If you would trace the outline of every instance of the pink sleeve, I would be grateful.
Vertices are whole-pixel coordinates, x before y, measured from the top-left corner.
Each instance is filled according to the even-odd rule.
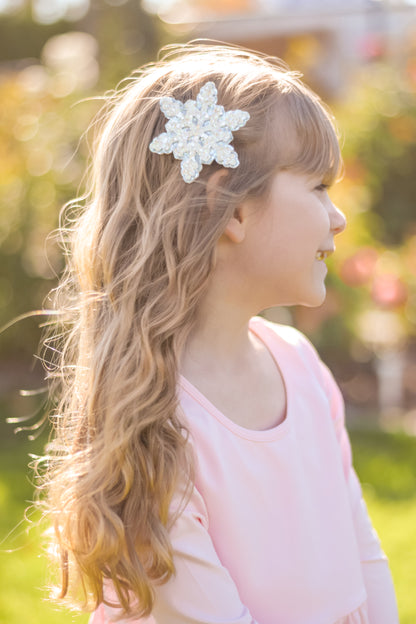
[[[258,624],[241,601],[236,587],[228,571],[222,565],[218,557],[207,529],[207,521],[204,502],[195,487],[192,498],[170,532],[177,575],[166,583],[155,587],[156,598],[152,618],[145,620],[147,624],[212,624],[219,622],[223,624]],[[107,607],[103,607],[106,617],[106,624],[117,615],[117,610]],[[139,624],[137,620],[118,620],[119,624]],[[112,595],[109,591],[106,596]],[[140,624],[145,624],[141,619]]]
[[[256,622],[242,603],[235,585],[228,571],[220,562],[207,529],[207,518],[204,512],[204,502],[195,488],[193,498],[175,524],[171,533],[177,575],[166,584],[161,586],[157,590],[154,616],[157,624],[167,622],[171,624],[211,624],[215,622],[239,624],[256,624]]]
[[[328,368],[322,363],[326,391],[331,403],[331,413],[340,450],[344,473],[348,489],[357,541],[359,549],[362,570],[367,594],[367,605],[370,624],[399,624],[399,619],[393,582],[387,557],[382,549],[378,535],[372,525],[363,496],[361,485],[352,463],[352,456],[350,440],[345,425],[345,414],[343,397],[340,390]]]

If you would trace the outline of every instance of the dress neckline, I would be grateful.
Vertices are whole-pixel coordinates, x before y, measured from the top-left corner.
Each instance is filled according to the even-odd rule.
[[[286,399],[286,411],[284,420],[273,427],[261,430],[250,429],[236,423],[219,410],[208,398],[189,381],[183,375],[179,375],[179,383],[182,389],[196,401],[219,422],[238,436],[247,439],[257,441],[268,441],[281,437],[287,433],[291,424],[291,407],[292,403],[290,383],[284,362],[284,350],[287,346],[286,342],[278,336],[276,332],[268,326],[262,318],[258,317],[253,317],[249,323],[249,329],[263,344],[267,348],[273,359],[282,379],[284,387]]]

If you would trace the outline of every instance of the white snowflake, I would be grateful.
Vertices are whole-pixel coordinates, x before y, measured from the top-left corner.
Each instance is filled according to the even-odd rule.
[[[183,103],[171,97],[163,97],[160,101],[160,108],[168,120],[165,127],[166,131],[153,139],[149,146],[150,151],[159,154],[166,154],[173,153],[175,158],[181,160],[181,173],[185,182],[191,183],[198,177],[203,164],[211,164],[215,159],[218,164],[228,168],[236,168],[239,164],[238,155],[229,143],[233,140],[232,132],[237,130],[246,124],[250,116],[248,112],[239,110],[225,111],[223,106],[217,105],[217,90],[214,82],[207,82],[201,89],[195,100],[189,100]]]

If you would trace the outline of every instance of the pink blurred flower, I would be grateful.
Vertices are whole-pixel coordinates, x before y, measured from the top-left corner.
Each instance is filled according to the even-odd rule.
[[[368,283],[372,278],[374,274],[375,268],[378,258],[378,252],[373,247],[363,247],[354,254],[346,259],[341,266],[340,275],[342,280],[349,286],[360,286]]]
[[[374,302],[385,308],[393,308],[401,306],[407,301],[408,293],[407,286],[397,275],[391,274],[383,274],[375,277],[371,289],[371,296]]]
[[[369,60],[375,59],[379,58],[383,56],[386,50],[386,43],[384,38],[381,34],[375,33],[367,33],[361,40],[359,43],[359,50],[364,59]]]

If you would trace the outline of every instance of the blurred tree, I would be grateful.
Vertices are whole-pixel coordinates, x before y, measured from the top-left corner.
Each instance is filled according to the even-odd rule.
[[[393,67],[382,66],[372,69],[371,84],[366,86],[361,85],[356,103],[357,117],[349,122],[347,128],[348,134],[345,147],[346,156],[354,168],[359,167],[365,171],[363,182],[371,195],[371,210],[378,217],[378,226],[374,234],[375,238],[384,244],[391,245],[402,245],[411,232],[416,233],[416,213],[415,208],[416,186],[416,177],[413,170],[416,159],[416,109],[415,90],[410,81],[404,83],[403,78]]]
[[[43,46],[48,39],[54,35],[65,32],[72,26],[62,20],[49,24],[41,24],[34,21],[32,16],[31,3],[27,0],[20,9],[13,12],[0,15],[0,62],[14,62],[18,60],[25,59],[39,59]]]
[[[75,107],[70,107],[80,92],[61,98],[54,90],[62,85],[51,76],[40,66],[32,66],[17,74],[10,74],[0,82],[0,98],[3,103],[0,114],[0,327],[15,316],[40,307],[45,296],[62,266],[62,259],[58,248],[47,237],[57,225],[60,207],[75,195],[84,167],[85,147],[77,150],[78,140],[97,106],[97,102],[87,102]],[[24,352],[28,346],[33,349],[33,324],[24,322],[0,336],[1,354]]]
[[[101,70],[101,83],[105,88],[116,83],[136,67],[154,59],[159,49],[165,42],[166,37],[163,24],[155,15],[151,15],[144,10],[139,0],[91,0],[90,9],[77,27],[90,33],[97,39],[99,46],[99,63]]]
[[[20,10],[0,17],[0,34],[7,31],[7,39],[18,44],[5,51],[3,59],[31,57],[21,64],[4,64],[0,82],[0,97],[3,104],[0,113],[0,328],[18,315],[41,307],[46,293],[52,288],[63,263],[61,251],[48,237],[57,226],[59,211],[63,204],[77,195],[85,167],[86,145],[78,142],[101,103],[81,98],[111,88],[136,67],[154,58],[165,37],[163,27],[156,17],[147,15],[137,0],[129,0],[123,3],[94,1],[85,17],[77,22],[61,21],[52,25],[37,24],[32,20],[31,2],[26,0]],[[0,335],[0,350],[3,358],[31,353],[36,348],[38,332],[32,322],[26,321]]]
[[[45,27],[31,23],[28,0],[21,12],[0,19],[0,29],[7,25],[10,39],[16,41],[22,38],[22,22],[28,29],[27,41],[32,59],[24,69],[7,67],[0,82],[0,96],[3,102],[0,119],[0,327],[19,314],[41,307],[44,296],[54,284],[63,262],[60,250],[46,238],[58,224],[59,210],[66,201],[76,196],[85,166],[86,146],[77,142],[100,104],[95,101],[85,101],[75,106],[81,98],[112,87],[134,68],[155,58],[158,49],[170,39],[158,17],[148,15],[137,0],[93,0],[86,15],[76,22],[60,22]],[[336,114],[345,137],[343,149],[346,163],[346,174],[343,182],[331,191],[333,198],[347,214],[350,226],[337,241],[337,254],[329,261],[328,294],[325,304],[316,310],[297,309],[293,311],[296,324],[311,335],[336,370],[351,370],[353,360],[365,367],[373,356],[374,344],[368,341],[367,328],[385,326],[384,337],[416,334],[416,213],[414,209],[416,182],[412,169],[416,156],[415,54],[403,61],[403,71],[377,62],[365,67],[350,91],[350,98],[337,107]],[[0,351],[4,358],[20,351],[32,353],[38,331],[29,321],[0,335]],[[76,30],[58,38],[49,36],[65,26],[67,30]],[[45,39],[40,49],[40,31]],[[30,23],[34,34],[31,42]]]
[[[120,79],[135,67],[153,59],[161,45],[165,43],[163,23],[154,15],[147,13],[143,8],[140,0],[89,0],[86,4],[88,9],[80,19],[63,19],[50,23],[40,23],[35,20],[36,12],[33,8],[34,0],[23,0],[22,5],[14,11],[0,15],[0,61],[15,61],[19,59],[40,59],[43,46],[52,36],[73,30],[88,32],[96,38],[99,46],[99,59],[101,70],[101,82],[104,88]]]
[[[330,191],[333,201],[343,209],[348,218],[347,230],[336,240],[337,252],[330,261],[331,271],[327,281],[328,295],[323,307],[313,310],[295,309],[295,320],[299,327],[311,335],[340,380],[345,380],[344,391],[347,399],[364,403],[374,401],[376,388],[368,378],[371,363],[376,363],[383,354],[404,349],[411,351],[416,331],[416,214],[414,202],[416,195],[416,178],[412,171],[416,157],[416,105],[415,101],[416,79],[414,73],[396,69],[381,62],[363,67],[351,89],[349,99],[338,106],[335,112],[342,131],[345,166],[344,180]],[[405,387],[410,405],[416,398],[414,384]]]

